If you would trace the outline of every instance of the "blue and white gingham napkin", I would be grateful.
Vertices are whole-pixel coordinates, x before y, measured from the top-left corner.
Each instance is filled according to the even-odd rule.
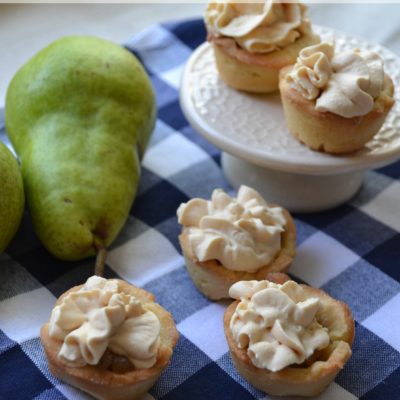
[[[180,230],[176,218],[176,210],[179,204],[195,196],[208,198],[215,187],[231,190],[221,171],[219,150],[201,138],[188,124],[179,106],[178,95],[180,74],[193,49],[203,42],[206,36],[203,24],[200,19],[152,27],[128,42],[126,47],[140,58],[150,75],[157,93],[158,119],[154,135],[143,162],[143,172],[139,192],[125,227],[110,251],[107,259],[106,278],[119,277],[154,293],[159,303],[173,314],[181,335],[170,365],[145,399],[240,400],[269,398],[252,387],[238,375],[231,362],[223,331],[222,318],[227,302],[210,302],[196,290],[185,269],[177,238]],[[310,215],[295,215],[298,231],[298,251],[290,272],[294,278],[323,289],[333,296],[346,302],[352,309],[356,322],[356,335],[352,357],[334,383],[318,398],[323,400],[382,399],[400,399],[400,181],[400,161],[388,167],[368,173],[362,190],[351,202],[332,211]],[[69,263],[54,258],[38,243],[26,214],[18,235],[5,254],[0,255],[0,399],[82,399],[88,396],[56,379],[49,373],[39,338],[39,329],[48,318],[57,297],[72,286],[83,283],[93,272],[93,259]],[[3,115],[0,111],[0,139],[5,140]]]

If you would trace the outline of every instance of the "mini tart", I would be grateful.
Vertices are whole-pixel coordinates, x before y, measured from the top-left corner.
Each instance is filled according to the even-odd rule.
[[[198,290],[211,300],[218,300],[224,298],[229,298],[229,288],[235,283],[242,280],[261,280],[266,279],[267,274],[271,272],[286,272],[290,265],[294,257],[296,249],[296,230],[294,222],[291,216],[287,210],[283,209],[283,213],[286,220],[285,230],[281,235],[281,249],[273,261],[269,264],[262,267],[255,272],[235,271],[225,268],[218,260],[211,260],[202,262],[197,259],[191,248],[188,237],[188,228],[183,228],[182,232],[179,238],[180,243],[188,271],[190,276]]]
[[[224,82],[235,89],[257,93],[267,93],[277,91],[279,84],[279,70],[284,67],[295,62],[299,52],[303,48],[320,42],[319,36],[311,33],[302,36],[293,43],[279,50],[264,54],[256,53],[251,53],[237,45],[234,39],[226,37],[216,37],[209,33],[208,39],[213,45],[216,63],[219,74]]]
[[[103,358],[97,366],[88,365],[81,367],[71,367],[67,366],[59,360],[58,355],[62,342],[49,336],[49,322],[41,328],[41,339],[48,360],[49,368],[52,374],[65,382],[86,392],[98,399],[111,400],[131,400],[141,398],[155,383],[168,364],[179,337],[171,314],[155,302],[154,296],[145,290],[138,288],[119,279],[120,291],[134,296],[142,302],[144,308],[155,313],[160,321],[161,328],[160,335],[160,346],[158,352],[156,365],[147,369],[135,369],[122,373],[117,373],[106,368]],[[79,290],[83,285],[71,288],[57,300],[56,305],[60,304],[63,298],[68,294]],[[106,355],[110,358],[110,351]]]
[[[344,303],[334,299],[321,290],[304,285],[301,285],[305,292],[304,300],[311,297],[316,297],[320,300],[321,308],[316,315],[318,322],[329,330],[330,344],[324,349],[317,351],[301,365],[295,365],[287,367],[277,372],[273,372],[254,366],[247,353],[247,349],[240,349],[232,337],[230,322],[239,301],[233,302],[226,310],[224,316],[224,329],[233,363],[238,372],[251,384],[258,389],[270,395],[284,396],[288,395],[299,396],[315,396],[319,394],[332,382],[351,356],[351,347],[354,337],[354,321],[349,307]],[[283,283],[281,278],[278,283]],[[286,275],[286,280],[290,279]]]
[[[373,108],[370,112],[364,115],[350,118],[346,118],[330,112],[323,112],[315,110],[315,100],[309,100],[304,97],[290,85],[286,78],[294,66],[288,66],[281,70],[279,87],[286,120],[289,131],[300,141],[313,150],[321,151],[333,154],[340,154],[351,153],[361,149],[379,130],[384,122],[387,115],[394,103],[393,95],[394,91],[393,83],[390,77],[385,74],[384,83],[384,87],[381,93],[375,100]]]

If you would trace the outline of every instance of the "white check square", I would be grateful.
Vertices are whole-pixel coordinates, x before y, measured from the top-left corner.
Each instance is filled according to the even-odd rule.
[[[184,320],[177,326],[179,331],[213,360],[216,361],[229,350],[225,337],[223,325],[223,316],[225,309],[225,307],[217,303],[213,303],[208,306],[200,310]]]
[[[386,303],[373,314],[363,321],[362,325],[377,335],[388,343],[399,352],[400,350],[400,293]]]
[[[39,336],[41,327],[44,323],[48,321],[56,300],[55,296],[46,288],[43,287],[38,289],[18,295],[0,302],[0,329],[11,339],[19,343]]]
[[[290,270],[290,272],[310,285],[315,287],[319,287],[323,285],[359,260],[359,256],[343,245],[331,237],[321,232],[317,232],[304,241],[298,248],[296,256]]]
[[[154,146],[155,146],[160,142],[166,138],[176,133],[176,131],[167,124],[162,121],[161,119],[157,119],[156,122],[155,128],[150,140],[149,146],[147,150],[147,152]]]
[[[399,205],[400,193],[400,182],[395,181],[372,200],[361,208],[363,211],[379,221],[396,230],[400,232],[400,209]]]
[[[72,386],[64,384],[60,384],[62,385],[57,385],[56,387],[67,399],[80,400],[91,400],[94,398],[93,397],[86,393]]]
[[[160,26],[156,26],[147,29],[136,35],[127,42],[127,47],[138,52],[145,65],[155,73],[160,74],[185,62],[191,53],[191,49],[182,42],[176,39],[176,38],[172,33]]]
[[[174,247],[164,236],[154,229],[149,229],[137,237],[112,250],[107,257],[107,264],[124,279],[136,285],[141,286],[160,276],[180,267],[184,264],[182,256],[178,253]]]
[[[334,382],[332,382],[328,387],[322,394],[315,398],[315,400],[339,400],[337,399],[344,400],[355,400],[359,398],[349,392],[338,384]]]
[[[190,167],[190,166],[208,158],[209,157],[206,152],[180,134],[176,133],[172,135],[151,147],[147,152],[143,160],[143,166],[160,176],[166,179],[171,176]],[[176,149],[179,149],[179,156],[177,156]]]
[[[182,64],[168,71],[161,74],[161,78],[171,86],[176,89],[179,90],[182,75],[185,64]]]

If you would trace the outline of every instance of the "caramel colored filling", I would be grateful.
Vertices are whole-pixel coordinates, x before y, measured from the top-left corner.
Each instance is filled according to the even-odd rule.
[[[127,357],[118,355],[107,349],[101,359],[98,365],[99,368],[113,372],[119,374],[123,374],[134,370],[134,366]]]

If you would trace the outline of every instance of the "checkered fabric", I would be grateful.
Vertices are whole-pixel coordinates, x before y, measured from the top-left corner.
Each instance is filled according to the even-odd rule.
[[[201,138],[189,125],[182,113],[178,102],[179,81],[182,69],[193,49],[203,42],[206,36],[203,23],[198,20],[154,26],[131,40],[125,46],[139,57],[150,75],[157,94],[158,118],[152,141],[144,159],[140,188],[126,225],[109,252],[105,274],[109,278],[117,277],[142,287],[155,294],[158,302],[173,314],[180,332],[180,338],[169,366],[145,399],[213,399],[224,400],[269,399],[239,376],[231,362],[223,331],[222,318],[227,302],[210,302],[196,290],[186,271],[177,238],[180,230],[175,215],[179,204],[194,196],[208,198],[214,188],[219,187],[232,192],[221,171],[219,150]],[[295,216],[298,232],[298,251],[290,272],[293,278],[321,288],[350,306],[356,320],[356,334],[352,357],[335,381],[319,399],[362,400],[400,398],[400,185],[400,161],[388,167],[367,173],[363,188],[352,201],[329,212]],[[21,228],[5,254],[0,255],[0,399],[82,399],[88,396],[56,379],[50,374],[39,338],[39,328],[48,319],[57,297],[72,286],[83,283],[93,272],[94,259],[77,262],[63,262],[54,258],[41,246],[32,229],[29,216],[25,215]],[[0,139],[6,141],[3,113],[0,113]]]

